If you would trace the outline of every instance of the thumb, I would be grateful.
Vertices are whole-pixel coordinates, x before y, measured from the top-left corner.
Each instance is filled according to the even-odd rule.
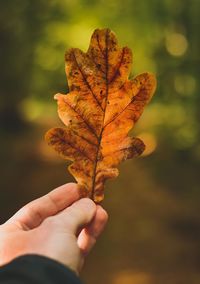
[[[74,203],[70,206],[58,214],[53,217],[54,218],[58,220],[59,220],[59,224],[64,227],[65,231],[67,230],[67,232],[77,235],[77,234],[80,230],[80,229],[84,227],[91,222],[94,217],[96,213],[97,207],[96,205],[91,199],[87,198],[82,198]]]

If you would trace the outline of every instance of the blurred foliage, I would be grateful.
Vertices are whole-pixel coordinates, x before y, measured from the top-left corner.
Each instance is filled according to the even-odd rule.
[[[1,1],[0,18],[0,50],[1,58],[0,111],[1,166],[0,221],[4,221],[16,210],[26,202],[47,192],[55,186],[71,180],[70,176],[64,172],[65,164],[43,143],[43,135],[49,127],[61,125],[57,118],[56,104],[53,100],[53,94],[57,92],[67,92],[67,85],[64,69],[64,53],[67,48],[76,46],[86,51],[92,31],[96,28],[108,27],[116,32],[121,44],[131,47],[134,55],[133,76],[140,72],[149,71],[156,73],[158,81],[157,92],[133,133],[143,138],[147,145],[143,158],[126,162],[121,168],[121,176],[115,181],[108,184],[105,205],[111,215],[107,230],[89,259],[83,276],[87,283],[135,284],[168,283],[195,284],[200,282],[200,274],[198,270],[200,263],[200,222],[199,215],[200,183],[199,179],[200,165],[200,92],[199,81],[200,67],[199,44],[199,19],[200,1],[196,0],[126,0],[122,1],[118,0],[48,0],[8,0]]]

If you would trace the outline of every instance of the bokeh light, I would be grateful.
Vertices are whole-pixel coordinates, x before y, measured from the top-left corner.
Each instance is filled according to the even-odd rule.
[[[186,38],[183,34],[177,33],[169,33],[166,37],[166,48],[169,53],[174,56],[180,56],[184,55],[184,54],[187,50],[188,46],[188,42]]]

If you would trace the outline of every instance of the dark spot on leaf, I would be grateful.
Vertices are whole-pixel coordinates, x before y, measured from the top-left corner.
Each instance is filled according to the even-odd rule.
[[[70,87],[70,90],[73,91],[80,91],[80,86],[72,84]]]

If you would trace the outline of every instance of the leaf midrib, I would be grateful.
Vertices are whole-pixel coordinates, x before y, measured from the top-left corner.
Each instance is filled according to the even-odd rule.
[[[102,122],[102,126],[100,134],[98,140],[98,145],[96,154],[96,158],[95,160],[93,174],[92,179],[92,183],[91,196],[90,196],[93,201],[94,199],[95,190],[96,178],[96,173],[98,161],[99,152],[100,152],[102,136],[104,128],[103,126],[104,126],[105,115],[107,106],[109,84],[108,83],[108,66],[109,68],[108,61],[108,45],[109,29],[107,29],[106,32],[106,43],[105,41],[106,49],[105,57],[106,65],[106,75],[105,73],[106,81],[106,93],[105,106],[103,114]],[[99,45],[99,40],[98,43]]]

